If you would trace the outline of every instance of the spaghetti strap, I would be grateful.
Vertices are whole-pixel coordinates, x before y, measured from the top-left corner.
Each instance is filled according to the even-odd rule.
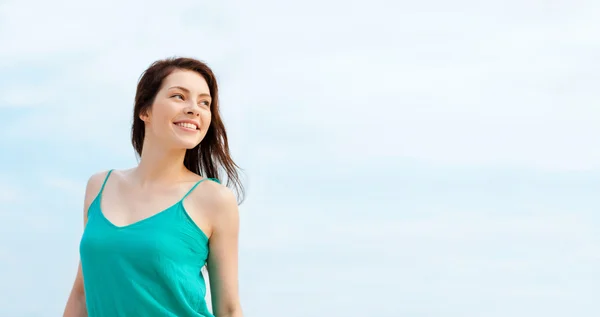
[[[214,178],[204,178],[199,181],[185,194],[181,200],[182,201],[196,188],[199,184],[206,180],[211,180],[216,182],[220,184],[220,181],[218,179]]]
[[[101,195],[104,189],[109,177],[113,170],[112,168],[111,170],[109,170],[106,176],[99,192],[99,195]]]

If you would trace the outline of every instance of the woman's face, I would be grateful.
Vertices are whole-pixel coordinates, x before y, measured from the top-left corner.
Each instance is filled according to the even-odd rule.
[[[199,74],[193,71],[185,70],[175,70],[164,79],[161,87],[155,98],[154,102],[146,114],[141,114],[140,118],[145,122],[146,138],[151,137],[167,147],[177,149],[191,149],[198,145],[206,134],[211,122],[211,100],[210,91],[205,79]]]

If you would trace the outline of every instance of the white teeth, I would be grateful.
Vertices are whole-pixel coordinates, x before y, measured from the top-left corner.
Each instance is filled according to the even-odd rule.
[[[196,130],[197,128],[197,126],[193,124],[189,123],[177,123],[176,125],[187,128]]]

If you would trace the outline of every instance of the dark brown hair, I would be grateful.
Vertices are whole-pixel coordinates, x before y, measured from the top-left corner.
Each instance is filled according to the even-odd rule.
[[[211,122],[205,136],[199,145],[186,151],[184,162],[185,167],[196,174],[206,177],[219,179],[220,170],[227,174],[227,187],[234,187],[239,203],[243,202],[244,190],[238,174],[239,168],[232,159],[229,151],[227,134],[219,112],[218,87],[216,77],[210,68],[204,63],[194,58],[169,58],[156,61],[141,74],[136,91],[131,133],[132,143],[137,155],[141,156],[145,134],[145,124],[140,118],[140,114],[148,110],[152,105],[156,96],[162,85],[164,79],[176,69],[195,71],[205,79],[208,85],[211,97]]]

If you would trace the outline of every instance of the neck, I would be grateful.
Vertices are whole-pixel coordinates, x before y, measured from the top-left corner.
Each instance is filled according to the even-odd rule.
[[[187,170],[183,164],[186,151],[185,149],[168,150],[151,142],[144,142],[140,162],[134,172],[136,178],[141,186],[153,183],[172,183],[182,179]]]

